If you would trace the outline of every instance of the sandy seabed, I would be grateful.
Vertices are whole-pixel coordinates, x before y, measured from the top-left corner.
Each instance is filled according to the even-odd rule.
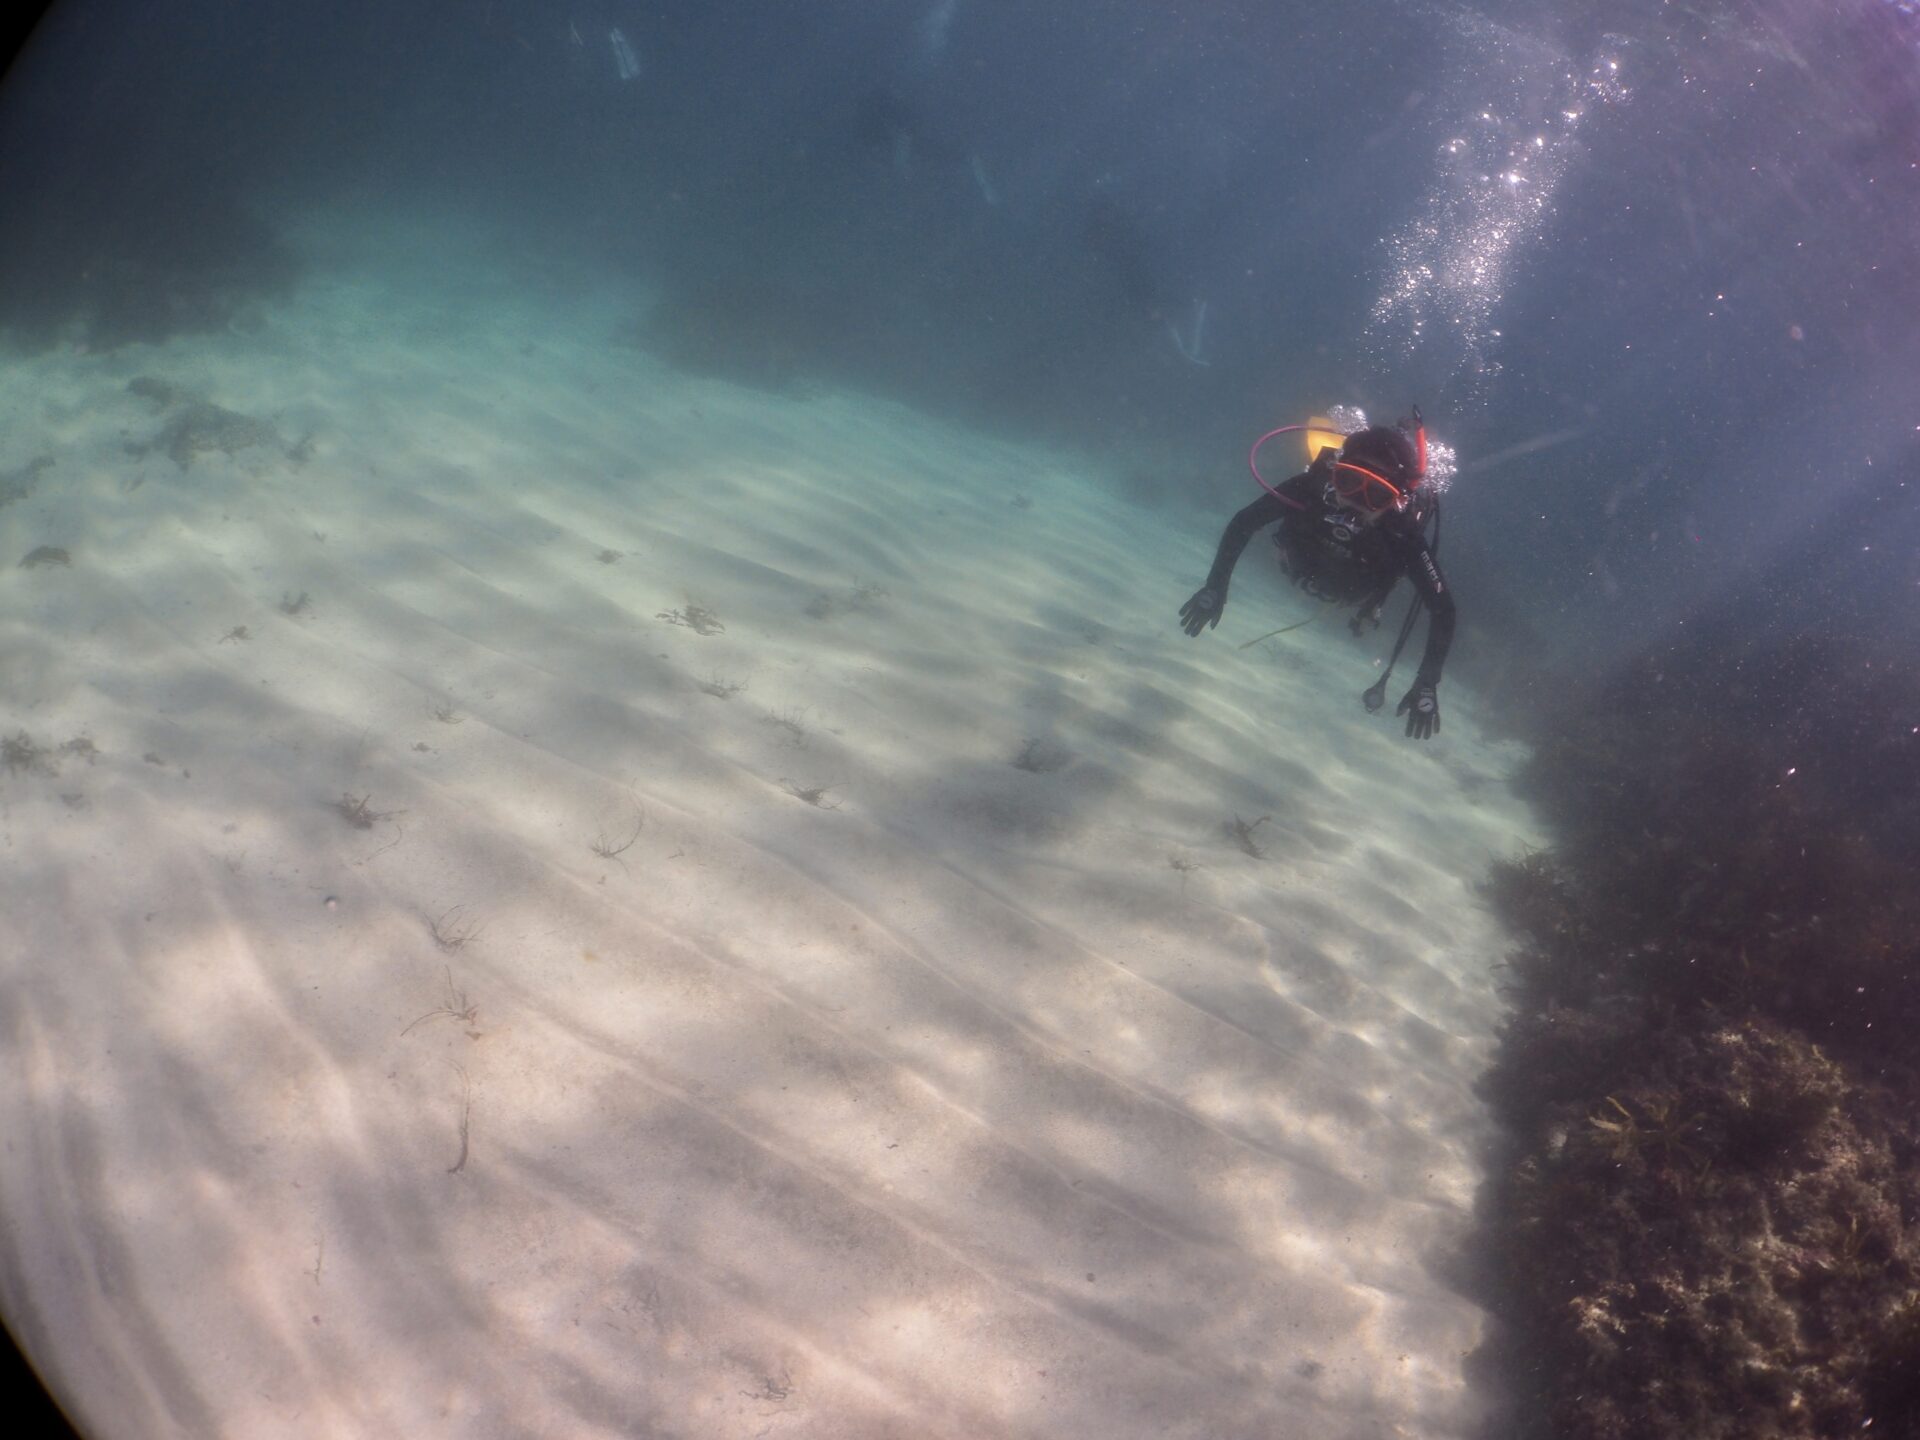
[[[1488,860],[1532,841],[1530,818],[1500,783],[1518,756],[1476,732],[1472,691],[1445,686],[1445,733],[1423,747],[1359,706],[1369,655],[1330,623],[1243,652],[1237,643],[1303,614],[1251,549],[1223,628],[1191,642],[1174,625],[1225,516],[1134,509],[1076,463],[843,391],[773,395],[678,372],[613,337],[631,302],[522,263],[373,260],[341,243],[259,330],[100,355],[12,356],[0,405],[0,471],[31,492],[0,507],[0,845],[0,1130],[0,1295],[10,1324],[93,1435],[142,1436],[1389,1437],[1462,1435],[1483,1411],[1462,1373],[1485,1319],[1444,1277],[1466,1236],[1489,1122],[1471,1087],[1490,1057],[1502,936],[1474,890]],[[251,439],[181,420],[198,400],[272,425]]]

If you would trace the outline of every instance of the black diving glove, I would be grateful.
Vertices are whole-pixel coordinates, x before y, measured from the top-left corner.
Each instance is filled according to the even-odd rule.
[[[1209,626],[1217,626],[1224,608],[1224,594],[1209,587],[1202,587],[1181,608],[1180,617],[1183,628],[1189,637],[1198,637],[1203,629]]]
[[[1411,738],[1424,739],[1438,733],[1441,727],[1435,684],[1417,680],[1398,705],[1396,715],[1407,715],[1406,735]]]

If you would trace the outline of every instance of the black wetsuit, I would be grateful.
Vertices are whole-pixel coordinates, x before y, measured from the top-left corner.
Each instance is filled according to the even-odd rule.
[[[1455,602],[1425,538],[1426,507],[1417,502],[1404,511],[1389,511],[1367,526],[1333,500],[1324,473],[1311,469],[1289,479],[1240,510],[1228,523],[1206,582],[1223,607],[1232,570],[1253,533],[1279,521],[1275,539],[1285,571],[1303,591],[1316,598],[1339,604],[1359,604],[1361,618],[1375,620],[1390,591],[1403,576],[1411,580],[1431,616],[1417,683],[1436,686],[1455,630]]]

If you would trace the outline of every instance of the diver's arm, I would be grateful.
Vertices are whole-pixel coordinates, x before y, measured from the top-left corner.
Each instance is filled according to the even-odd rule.
[[[1285,517],[1291,510],[1304,507],[1304,500],[1297,493],[1308,477],[1302,473],[1282,483],[1279,489],[1288,499],[1269,493],[1264,493],[1233,516],[1226,527],[1218,547],[1215,560],[1205,583],[1205,588],[1213,590],[1224,600],[1233,569],[1251,537],[1259,530]]]
[[[1217,626],[1223,611],[1232,570],[1253,533],[1283,518],[1290,509],[1307,509],[1303,488],[1309,481],[1304,473],[1283,482],[1279,489],[1285,496],[1267,492],[1235,514],[1226,526],[1205,584],[1180,609],[1181,626],[1189,637],[1198,637],[1203,629]]]
[[[1416,683],[1428,686],[1437,686],[1454,634],[1456,623],[1456,606],[1451,592],[1424,537],[1416,532],[1408,536],[1405,542],[1405,570],[1430,614],[1426,643]]]

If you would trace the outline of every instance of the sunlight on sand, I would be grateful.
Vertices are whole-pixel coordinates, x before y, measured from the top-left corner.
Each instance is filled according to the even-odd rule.
[[[1424,749],[1360,710],[1368,653],[1321,627],[1274,652],[1233,648],[1293,613],[1276,583],[1247,574],[1222,632],[1190,643],[1172,621],[1223,516],[1146,513],[1076,464],[848,393],[773,395],[676,373],[609,335],[640,303],[579,276],[536,293],[483,254],[389,281],[337,240],[337,260],[259,334],[12,362],[0,473],[52,454],[29,496],[0,509],[7,732],[31,743],[1,779],[0,960],[16,1062],[4,1091],[5,1312],[97,1434],[1036,1436],[1462,1435],[1481,1410],[1461,1371],[1483,1317],[1443,1276],[1467,1233],[1486,1123],[1471,1086],[1490,1055],[1502,939],[1474,889],[1488,861],[1532,840],[1528,818],[1497,782],[1518,757],[1475,731],[1471,693],[1453,689],[1443,737]],[[274,427],[278,442],[135,454],[176,413],[126,388],[144,374]],[[65,547],[71,566],[17,567],[39,545]]]

